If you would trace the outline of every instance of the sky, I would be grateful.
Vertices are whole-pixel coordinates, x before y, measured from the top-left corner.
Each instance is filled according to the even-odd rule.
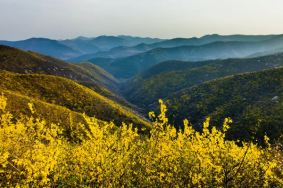
[[[207,34],[219,34],[223,35],[238,34],[250,34],[254,35],[275,34],[283,34],[283,0],[0,0],[0,40],[22,40],[34,37],[41,37],[55,39],[71,39],[79,36],[94,37],[102,35],[109,35],[113,36],[122,35],[126,35],[167,39],[179,37],[187,38],[194,37],[200,37]]]

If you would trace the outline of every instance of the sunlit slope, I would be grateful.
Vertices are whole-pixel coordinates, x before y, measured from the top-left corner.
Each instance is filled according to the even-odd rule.
[[[127,107],[136,112],[137,113],[141,113],[146,115],[148,112],[143,109],[139,108],[136,106],[130,103],[123,98],[114,94],[108,90],[103,87],[100,86],[93,82],[78,82],[79,84],[84,86],[103,96],[125,107]]]
[[[64,107],[54,104],[47,103],[35,98],[32,98],[12,91],[0,89],[1,97],[2,95],[7,99],[6,110],[12,114],[14,118],[19,119],[23,116],[22,115],[36,119],[38,118],[45,121],[49,125],[52,123],[57,124],[60,128],[64,129],[64,136],[70,139],[73,139],[73,136],[71,136],[71,132],[79,129],[79,127],[75,127],[81,122],[87,129],[88,125],[82,113],[74,112]],[[29,104],[33,104],[33,108],[34,112],[31,111]],[[97,120],[102,126],[104,121]],[[1,113],[3,111],[0,111],[0,115]]]
[[[81,73],[82,74],[87,75],[91,78],[97,83],[102,86],[106,88],[110,88],[117,87],[117,80],[110,74],[100,67],[88,62],[84,62],[82,63],[72,64],[72,65],[76,71]]]
[[[170,96],[166,99],[168,110],[169,121],[179,126],[186,117],[193,125],[197,129],[201,128],[202,123],[207,116],[211,118],[210,125],[213,126],[221,127],[223,123],[224,118],[229,117],[233,120],[231,127],[228,131],[227,138],[232,139],[251,140],[258,137],[258,141],[262,141],[265,134],[272,139],[278,138],[283,132],[283,108],[282,104],[283,100],[283,67],[258,72],[248,73],[231,76],[213,80],[175,93]]]
[[[54,58],[50,56],[43,55],[35,52],[28,52],[15,48],[7,46],[0,45],[0,69],[18,73],[31,73],[29,74],[37,73],[42,74],[53,75],[67,78],[76,81],[91,81],[95,82],[99,85],[103,86],[107,88],[111,88],[116,87],[117,82],[114,77],[102,69],[94,65],[89,65],[88,63],[76,64],[76,65],[68,63],[59,59]]]
[[[128,107],[135,108],[133,105],[131,105],[121,98],[113,94],[112,92],[116,93],[118,89],[118,84],[116,79],[111,75],[101,68],[95,65],[86,62],[77,64],[73,64],[48,56],[43,55],[35,52],[28,52],[15,48],[7,46],[0,45],[0,69],[9,71],[17,73],[25,73],[33,74],[35,73],[40,74],[53,75],[57,76],[64,77],[77,82],[88,87],[91,86],[92,90],[119,103],[123,105],[128,104]]]
[[[34,74],[19,74],[11,73],[4,71],[0,73],[0,88],[5,89],[22,94],[24,94],[30,97],[41,100],[45,102],[56,104],[67,108],[75,112],[84,113],[84,112],[89,116],[94,116],[98,119],[105,121],[113,121],[117,125],[121,125],[123,122],[128,123],[132,123],[136,126],[140,128],[140,127],[149,126],[147,123],[135,114],[131,112],[128,108],[122,106],[106,98],[87,88],[80,85],[73,81],[63,78],[54,76],[50,76]]]
[[[193,68],[191,62],[183,62],[183,64],[187,64],[187,66],[183,65],[184,69],[189,69],[184,71],[173,71],[161,73],[144,80],[142,77],[146,78],[148,74],[149,75],[153,75],[150,70],[146,71],[139,76],[132,80],[134,81],[126,85],[127,89],[126,90],[125,95],[128,101],[141,107],[150,108],[151,104],[156,102],[159,98],[163,98],[167,97],[173,93],[182,89],[187,88],[203,83],[203,82],[227,76],[242,73],[248,72],[259,71],[266,69],[283,66],[283,53],[278,54],[256,58],[234,59],[218,60],[212,61],[198,62],[194,62],[196,67],[198,63],[203,66]],[[135,79],[137,83],[135,85]],[[172,70],[177,69],[171,68]]]

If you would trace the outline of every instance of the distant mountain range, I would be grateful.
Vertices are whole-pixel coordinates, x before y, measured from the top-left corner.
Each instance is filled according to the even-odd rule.
[[[154,65],[160,62],[173,59],[175,60],[198,61],[213,59],[237,58],[244,57],[257,52],[261,52],[265,51],[272,50],[282,47],[283,43],[283,35],[281,35],[259,42],[215,42],[203,45],[197,46],[180,46],[172,48],[156,48],[152,50],[146,52],[123,58],[113,59],[111,63],[105,63],[103,67],[103,62],[100,62],[100,66],[115,77],[119,79],[128,79],[138,74],[149,67]],[[95,60],[91,58],[90,62],[95,62]],[[106,60],[109,62],[109,59]]]
[[[115,47],[122,46],[127,46],[136,45],[140,43],[151,43],[163,41],[162,39],[141,38],[137,37],[123,36],[119,37],[109,36],[99,36],[99,37],[87,39],[89,38],[79,37],[75,39],[67,40],[57,40],[59,41],[43,38],[33,38],[21,41],[0,41],[0,44],[18,48],[28,51],[32,51],[47,55],[64,60],[80,56],[84,54],[95,53],[95,52],[108,50]]]
[[[160,42],[166,39],[153,38],[147,37],[136,37],[124,35],[119,35],[116,37],[120,38],[124,38],[123,39],[127,40],[127,44],[132,46],[142,43],[150,44]],[[78,40],[76,39],[85,40],[91,40],[97,38],[95,37],[88,37],[80,36],[78,37],[70,40]],[[105,35],[101,36],[99,37],[108,37]]]
[[[270,39],[277,35],[258,35],[260,36],[254,35],[230,35],[226,36],[214,34],[215,35],[206,35],[200,38],[192,37],[194,38],[176,38],[168,40],[159,41],[154,43],[150,43],[150,41],[144,41],[140,43],[135,46],[128,47],[124,46],[120,46],[109,50],[110,51],[106,51],[90,54],[84,55],[74,58],[67,60],[69,62],[81,62],[88,61],[93,58],[101,57],[112,58],[117,58],[129,56],[148,51],[157,48],[171,48],[175,47],[188,45],[193,46],[197,46],[219,41],[227,42],[228,41],[251,42],[257,42]]]
[[[126,57],[157,48],[168,48],[186,45],[202,45],[217,41],[252,41],[256,42],[269,39],[276,35],[251,36],[245,35],[232,35],[228,36],[214,35],[207,35],[200,38],[177,38],[169,40],[154,38],[145,38],[120,35],[118,36],[102,36],[89,38],[80,36],[74,39],[64,40],[57,40],[59,41],[43,38],[33,38],[21,41],[0,41],[0,44],[19,48],[28,51],[32,51],[58,58],[72,62],[83,62],[93,58],[101,57],[114,58]]]
[[[64,45],[57,41],[43,38],[32,38],[27,40],[11,42],[12,41],[0,41],[0,44],[9,46],[19,48],[26,51],[32,51],[40,53],[45,55],[49,55],[53,57],[62,59],[66,59],[78,56],[84,54],[80,51],[74,49],[68,46]]]
[[[258,57],[263,56],[270,55],[283,52],[283,47],[281,48],[280,48],[273,50],[260,52],[249,55],[246,57]]]
[[[82,40],[78,39],[76,40],[63,40],[58,42],[60,43],[70,47],[83,53],[84,54],[94,53],[102,50],[100,49],[102,48],[100,48],[93,44],[87,41]]]

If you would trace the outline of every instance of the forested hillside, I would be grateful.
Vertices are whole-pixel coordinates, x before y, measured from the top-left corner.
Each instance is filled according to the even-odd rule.
[[[128,101],[139,106],[150,109],[150,105],[158,100],[166,97],[173,93],[182,89],[191,87],[202,83],[203,82],[231,75],[248,72],[259,71],[266,69],[283,66],[283,53],[255,58],[230,59],[209,61],[187,62],[177,62],[177,67],[182,67],[183,71],[179,71],[174,65],[176,62],[163,62],[156,66],[159,71],[155,71],[155,67],[152,67],[142,73],[129,82],[125,84],[125,95]],[[162,71],[164,73],[157,74]]]
[[[282,104],[283,94],[283,67],[257,72],[240,74],[217,79],[177,92],[166,98],[166,102],[168,110],[169,121],[179,126],[185,118],[198,130],[202,128],[202,124],[206,117],[210,117],[210,123],[211,127],[215,126],[221,129],[224,119],[230,117],[233,121],[226,135],[227,139],[235,140],[240,139],[240,140],[253,141],[262,144],[264,139],[263,138],[265,134],[272,140],[279,137],[283,132],[283,108]]]

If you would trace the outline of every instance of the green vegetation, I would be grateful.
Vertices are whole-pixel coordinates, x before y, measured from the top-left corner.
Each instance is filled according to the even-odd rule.
[[[68,63],[59,59],[54,58],[47,56],[34,52],[28,52],[15,48],[7,46],[0,45],[0,69],[18,73],[36,73],[40,74],[53,75],[67,78],[76,81],[91,81],[96,83],[101,86],[109,88],[117,87],[117,82],[115,78],[111,75],[99,67],[96,66],[89,63],[73,64]]]
[[[94,115],[97,119],[109,122],[109,121],[113,121],[116,125],[120,125],[124,122],[129,124],[130,123],[134,123],[138,128],[145,127],[149,128],[150,126],[147,122],[143,120],[137,115],[131,112],[131,110],[116,103],[100,95],[95,92],[72,81],[64,78],[53,76],[42,75],[34,74],[18,74],[2,71],[0,74],[0,89],[7,90],[21,94],[49,103],[54,104],[65,107],[75,112],[82,113],[86,113],[87,115],[93,117]]]
[[[226,139],[236,140],[238,139],[247,141],[251,140],[262,145],[265,133],[272,140],[278,138],[283,132],[283,108],[282,104],[283,100],[283,67],[258,72],[241,74],[218,79],[203,83],[197,86],[192,87],[173,94],[166,99],[166,104],[168,105],[169,117],[170,122],[174,122],[175,126],[180,124],[184,118],[188,118],[188,120],[197,130],[201,129],[201,125],[205,118],[206,117],[210,117],[212,126],[220,127],[226,117],[230,117],[233,121],[226,135]]]
[[[95,55],[108,55],[112,58],[94,58],[91,62],[75,63],[67,63],[61,60],[34,52],[28,52],[0,44],[0,187],[187,187],[281,187],[283,183],[283,135],[283,53],[255,58],[196,61],[167,60],[172,59],[213,59],[217,57],[241,57],[252,52],[279,48],[283,36],[246,36],[238,35],[228,36],[210,35],[200,38],[167,40],[149,45],[143,44],[131,48],[118,47],[106,52],[100,52]],[[119,37],[102,36],[90,39],[85,38],[63,41],[76,49],[97,50],[96,45],[104,49],[114,46],[142,40],[152,41],[161,39],[147,39],[123,36]],[[173,48],[158,48],[126,58],[111,59],[118,55],[134,54],[141,50],[147,50],[155,45],[173,46],[191,43],[195,46],[180,46]],[[200,44],[219,39],[226,41],[250,39],[255,42],[216,42],[205,45]],[[148,115],[152,123],[139,114],[149,109],[161,112],[158,116],[152,111]],[[146,69],[142,73],[122,84],[118,81],[129,78]],[[102,68],[108,70],[120,79],[118,80]],[[130,103],[138,104],[141,109]],[[32,39],[36,44],[39,40]],[[155,102],[159,99],[160,106]],[[124,100],[125,95],[128,101]]]
[[[74,131],[78,131],[79,127],[76,127],[76,125],[81,123],[88,129],[88,124],[85,119],[82,113],[75,112],[68,109],[64,107],[54,104],[47,103],[35,98],[28,97],[24,95],[19,94],[18,92],[14,92],[7,90],[0,89],[0,93],[7,98],[6,110],[12,114],[13,114],[14,120],[22,118],[24,116],[31,117],[35,119],[44,119],[48,125],[52,124],[56,124],[62,129],[64,129],[64,134],[62,135],[70,140],[75,140],[76,136],[71,133]],[[32,103],[36,113],[32,113],[29,107],[28,103]],[[100,125],[104,125],[105,121],[97,120]]]
[[[129,108],[137,113],[141,113],[146,114],[146,111],[130,103],[121,97],[118,96],[112,93],[108,90],[100,86],[93,82],[78,82],[79,84],[89,88],[90,89],[103,96],[121,105]]]
[[[94,91],[118,103],[127,107],[131,108],[136,111],[140,111],[138,108],[130,104],[120,97],[113,94],[119,92],[118,84],[117,80],[111,75],[101,68],[88,62],[72,64],[58,59],[47,56],[34,52],[28,52],[15,48],[7,46],[0,45],[0,70],[6,70],[12,72],[19,73],[40,74],[53,75],[63,77],[77,82],[78,83],[90,88]]]
[[[217,60],[200,62],[180,62],[176,65],[181,67],[189,70],[179,71],[175,71],[165,72],[158,74],[164,70],[178,70],[169,62],[160,63],[160,66],[156,65],[159,71],[155,71],[155,67],[150,68],[146,71],[136,77],[131,81],[125,85],[125,96],[128,101],[140,107],[146,108],[161,98],[162,99],[167,97],[173,93],[182,89],[191,87],[202,83],[211,80],[231,75],[248,72],[259,71],[266,69],[283,66],[283,53],[279,54],[271,55],[256,58],[234,59]],[[153,74],[157,72],[157,75]]]

